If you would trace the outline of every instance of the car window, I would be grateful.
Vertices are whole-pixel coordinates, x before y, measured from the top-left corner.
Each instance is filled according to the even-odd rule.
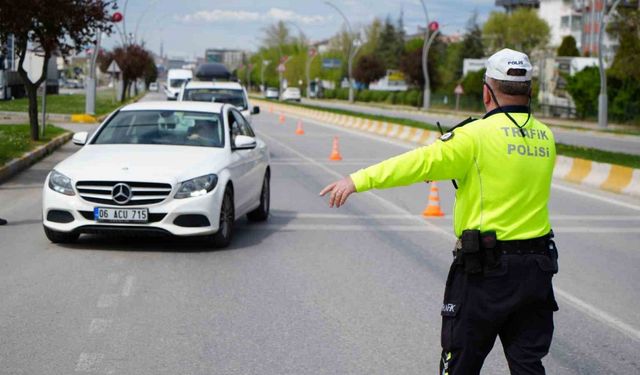
[[[140,111],[120,111],[103,126],[92,143],[97,144],[140,144],[197,146],[210,147],[224,147],[224,129],[222,125],[220,115],[215,113],[165,110],[142,110]]]
[[[223,103],[231,104],[232,105],[243,110],[247,109],[247,102],[243,90],[239,89],[206,88],[190,88],[184,90],[183,100],[188,101],[199,101]]]
[[[253,131],[251,127],[244,117],[239,113],[236,111],[232,111],[236,121],[239,125],[240,130],[241,134],[246,136],[255,137],[255,133]]]
[[[175,88],[180,88],[182,85],[186,80],[187,79],[171,79],[170,81],[169,79],[170,87]]]

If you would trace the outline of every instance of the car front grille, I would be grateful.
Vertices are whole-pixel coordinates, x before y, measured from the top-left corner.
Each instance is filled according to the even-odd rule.
[[[76,183],[76,188],[81,198],[89,202],[117,206],[135,206],[155,204],[163,201],[168,197],[171,192],[172,188],[170,184],[162,183],[137,182],[119,181],[80,181]],[[125,203],[114,200],[114,186],[124,184],[130,189],[130,199]]]

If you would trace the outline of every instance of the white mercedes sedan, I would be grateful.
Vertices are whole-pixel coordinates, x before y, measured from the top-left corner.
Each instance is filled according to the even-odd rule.
[[[214,247],[225,247],[231,242],[234,221],[246,214],[250,221],[263,221],[268,218],[270,202],[270,164],[268,148],[264,142],[255,136],[250,124],[234,106],[228,104],[192,102],[146,102],[128,105],[110,115],[90,138],[86,132],[75,133],[73,143],[83,146],[79,151],[56,166],[47,176],[43,191],[43,223],[46,236],[54,243],[67,243],[76,241],[81,234],[107,233],[111,231],[150,232],[179,236],[206,236]]]

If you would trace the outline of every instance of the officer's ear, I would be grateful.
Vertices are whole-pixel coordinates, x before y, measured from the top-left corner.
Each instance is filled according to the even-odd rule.
[[[483,83],[483,102],[485,106],[485,107],[489,107],[492,101],[492,98],[487,85],[486,83]]]

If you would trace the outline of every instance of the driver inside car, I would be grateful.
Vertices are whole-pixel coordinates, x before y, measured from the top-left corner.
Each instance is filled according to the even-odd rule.
[[[193,132],[188,136],[188,139],[198,141],[206,145],[218,145],[220,141],[217,129],[217,123],[207,120],[195,120],[195,124],[193,128]]]

